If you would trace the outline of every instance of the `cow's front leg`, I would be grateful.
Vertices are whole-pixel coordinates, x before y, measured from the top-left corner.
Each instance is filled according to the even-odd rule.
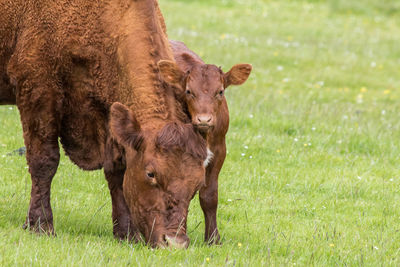
[[[23,38],[17,41],[16,46],[7,66],[7,74],[12,85],[15,89],[16,96],[15,101],[18,107],[22,124],[24,141],[26,148],[26,156],[32,181],[31,196],[28,213],[24,227],[39,232],[44,232],[50,234],[54,234],[53,217],[50,201],[50,193],[51,183],[57,169],[60,157],[59,152],[58,139],[62,116],[61,111],[63,103],[64,94],[61,88],[61,82],[57,73],[57,69],[54,58],[48,58],[48,50],[44,48],[44,40],[41,35],[37,38]]]
[[[21,96],[20,101],[18,106],[23,127],[24,140],[26,148],[26,156],[32,183],[30,204],[25,224],[24,229],[28,228],[40,233],[55,234],[53,224],[53,216],[50,201],[50,195],[51,183],[58,166],[60,156],[58,142],[59,118],[56,109],[57,104],[55,104],[49,99],[37,99],[34,103],[27,101],[22,101],[27,99]]]
[[[123,187],[122,189],[124,174],[125,170],[112,170],[114,171],[105,170],[105,174],[108,184],[111,196],[112,202],[112,209],[113,231],[115,238],[122,240],[133,240],[137,243],[141,238],[140,233],[131,221],[130,212],[123,195]]]
[[[216,147],[213,152],[215,156],[206,169],[206,183],[204,187],[200,189],[199,195],[200,201],[201,206],[205,217],[205,241],[209,244],[220,244],[220,236],[218,231],[217,222],[218,191],[218,176],[223,164],[226,154],[226,149],[224,143],[223,145]]]
[[[53,144],[42,144],[38,146],[34,145],[33,146],[28,144],[27,157],[32,184],[30,204],[26,221],[23,227],[24,229],[28,228],[39,233],[55,234],[53,223],[53,216],[50,201],[50,195],[51,183],[57,169],[59,161],[59,156],[58,143]]]

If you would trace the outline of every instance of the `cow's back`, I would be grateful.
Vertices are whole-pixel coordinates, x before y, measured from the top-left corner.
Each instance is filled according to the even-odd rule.
[[[114,55],[115,51],[100,24],[99,18],[102,14],[101,3],[97,1],[75,0],[63,0],[59,1],[45,0],[22,0],[12,1],[0,0],[0,104],[18,104],[18,107],[30,107],[34,110],[36,99],[43,101],[42,96],[53,96],[49,101],[57,103],[59,134],[65,152],[75,164],[84,169],[100,169],[104,161],[104,153],[106,140],[108,134],[106,128],[109,106],[119,98],[114,89],[118,86],[114,73],[117,73]],[[32,91],[19,92],[16,100],[16,83],[22,82],[26,79],[35,82],[37,75],[39,80],[51,80],[55,86],[44,89],[40,87],[33,87]]]

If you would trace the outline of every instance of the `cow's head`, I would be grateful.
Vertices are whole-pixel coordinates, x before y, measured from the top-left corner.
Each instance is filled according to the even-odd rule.
[[[180,90],[180,94],[184,94],[184,99],[187,105],[191,117],[192,123],[200,132],[206,132],[216,125],[217,114],[224,99],[224,92],[227,87],[231,85],[240,85],[244,83],[250,75],[252,68],[251,64],[238,64],[234,66],[226,74],[218,66],[206,64],[197,61],[188,54],[183,54],[183,58],[185,66],[177,66],[174,62],[166,60],[161,60],[158,64],[163,80],[169,84],[174,86]],[[186,73],[182,69],[188,70]]]
[[[110,126],[113,137],[125,148],[126,168],[123,186],[124,196],[130,209],[133,222],[139,229],[148,243],[154,246],[163,247],[167,246],[178,247],[188,247],[189,241],[186,232],[186,225],[189,203],[195,194],[204,183],[205,175],[205,169],[203,163],[207,155],[205,140],[195,132],[192,125],[173,122],[167,123],[160,121],[156,121],[151,125],[147,124],[141,127],[130,109],[119,103],[115,103],[111,106],[110,115]]]

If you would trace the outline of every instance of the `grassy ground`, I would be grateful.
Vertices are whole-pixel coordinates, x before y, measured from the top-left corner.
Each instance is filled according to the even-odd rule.
[[[228,155],[220,179],[220,201],[218,217],[224,244],[218,247],[207,247],[202,242],[204,225],[202,213],[196,197],[191,204],[188,229],[192,243],[188,250],[152,250],[140,244],[120,243],[112,238],[110,197],[102,172],[82,172],[64,156],[52,186],[52,199],[57,237],[52,238],[30,234],[21,229],[29,201],[30,182],[24,157],[6,155],[23,144],[17,108],[9,106],[0,107],[0,265],[116,266],[129,265],[150,266],[195,266],[199,265],[222,266],[337,265],[400,266],[400,119],[400,45],[400,3],[395,0],[313,0],[227,0],[215,1],[159,0],[167,21],[170,39],[182,40],[208,62],[222,65],[225,70],[237,62],[253,63],[254,72],[245,86],[228,89],[227,94],[231,115],[231,126],[228,135]]]

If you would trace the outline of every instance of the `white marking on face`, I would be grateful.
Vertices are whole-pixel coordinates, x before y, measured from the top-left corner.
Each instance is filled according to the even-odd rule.
[[[208,147],[207,150],[207,157],[203,164],[204,167],[207,167],[212,160],[214,155],[210,149]]]

